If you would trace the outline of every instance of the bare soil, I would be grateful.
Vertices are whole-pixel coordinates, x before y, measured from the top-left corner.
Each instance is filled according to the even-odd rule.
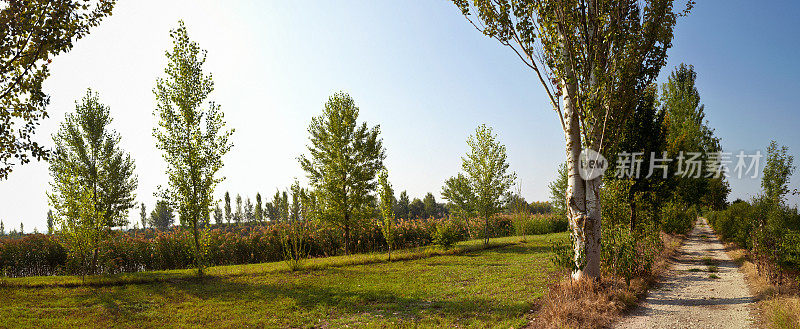
[[[673,260],[670,269],[665,272],[659,283],[647,296],[643,303],[620,321],[615,328],[722,328],[726,329],[751,328],[756,326],[752,312],[756,303],[748,288],[744,275],[726,253],[723,245],[704,219],[700,219]]]

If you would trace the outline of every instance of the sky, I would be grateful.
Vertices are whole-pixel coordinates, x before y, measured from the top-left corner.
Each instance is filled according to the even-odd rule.
[[[407,190],[412,199],[432,192],[439,200],[442,183],[460,170],[461,158],[467,151],[466,138],[482,123],[490,125],[507,149],[511,169],[517,173],[523,196],[530,201],[549,199],[547,184],[555,178],[556,166],[565,159],[563,131],[534,73],[525,67],[509,49],[477,32],[450,1],[282,1],[122,0],[112,14],[69,52],[55,57],[43,89],[50,95],[49,118],[42,121],[35,139],[52,146],[51,136],[88,88],[98,92],[114,118],[111,127],[122,136],[121,146],[135,159],[138,179],[137,202],[154,207],[156,186],[166,184],[165,165],[152,137],[155,82],[166,66],[165,51],[172,47],[168,32],[184,19],[191,38],[209,52],[204,70],[213,74],[216,89],[208,98],[220,105],[229,127],[234,128],[233,149],[225,157],[221,175],[227,178],[216,189],[218,199],[227,191],[254,199],[258,191],[265,198],[289,187],[295,178],[307,182],[296,158],[307,150],[309,120],[320,114],[328,97],[339,90],[351,94],[360,109],[360,120],[379,126],[387,154],[385,163],[396,191]],[[680,63],[693,64],[698,74],[697,86],[709,121],[727,152],[764,150],[772,138],[789,147],[794,156],[800,149],[800,112],[795,107],[800,65],[796,59],[800,52],[799,3],[791,1],[718,1],[700,1],[690,15],[679,20],[669,58],[657,82],[663,83],[671,70]],[[0,182],[0,217],[8,231],[22,222],[26,231],[46,231],[47,196],[50,179],[45,161],[16,167],[7,180]],[[749,198],[760,191],[759,179],[731,179],[731,198]],[[130,212],[131,223],[138,221],[138,208]],[[795,173],[790,188],[800,187]]]

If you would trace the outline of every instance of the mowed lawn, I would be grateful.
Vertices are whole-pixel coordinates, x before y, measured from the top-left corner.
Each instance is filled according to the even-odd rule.
[[[208,278],[203,281],[177,279],[173,281],[93,287],[0,287],[0,327],[24,328],[107,327],[146,328],[179,327],[388,327],[520,327],[527,323],[527,314],[544,291],[551,267],[548,241],[567,238],[565,233],[528,237],[527,241],[503,247],[413,260],[344,266],[334,266],[298,272],[268,271]]]

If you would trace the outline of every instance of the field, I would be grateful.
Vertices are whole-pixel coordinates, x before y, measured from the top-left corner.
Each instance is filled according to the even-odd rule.
[[[478,241],[464,241],[450,254],[421,250],[405,252],[407,260],[385,262],[377,255],[357,255],[315,260],[308,264],[312,269],[293,273],[285,270],[285,264],[277,263],[219,267],[210,269],[211,277],[202,282],[188,277],[191,273],[184,271],[130,274],[123,277],[87,278],[88,282],[98,286],[82,285],[80,277],[24,278],[8,280],[0,295],[0,327],[34,327],[59,328],[82,326],[141,328],[176,327],[371,327],[399,326],[452,327],[520,327],[528,322],[527,316],[546,289],[548,274],[552,269],[549,258],[549,241],[566,237],[565,233],[529,237],[525,243],[516,237],[493,239],[494,248],[478,249]],[[154,281],[149,283],[115,284],[135,281]],[[20,285],[45,285],[37,287],[24,287]]]

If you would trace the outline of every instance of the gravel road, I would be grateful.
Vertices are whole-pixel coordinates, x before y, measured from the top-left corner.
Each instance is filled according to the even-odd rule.
[[[648,295],[643,303],[618,323],[617,328],[722,328],[726,329],[751,328],[755,326],[751,312],[755,302],[749,291],[743,275],[725,252],[723,246],[705,220],[701,218],[677,254],[671,267],[657,285]]]

